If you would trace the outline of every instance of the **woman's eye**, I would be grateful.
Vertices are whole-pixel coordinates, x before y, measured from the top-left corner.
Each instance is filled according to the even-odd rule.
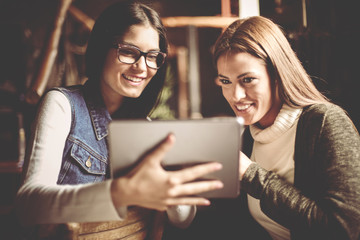
[[[128,49],[125,48],[121,49],[120,48],[119,53],[120,55],[129,56],[136,56],[137,54],[137,52],[132,49]]]
[[[255,78],[247,77],[243,79],[242,82],[245,83],[251,83],[254,79]]]
[[[147,55],[147,59],[151,61],[155,61],[154,62],[157,60],[159,53],[150,53]]]
[[[230,84],[231,82],[229,80],[225,79],[219,79],[219,81],[223,84]]]

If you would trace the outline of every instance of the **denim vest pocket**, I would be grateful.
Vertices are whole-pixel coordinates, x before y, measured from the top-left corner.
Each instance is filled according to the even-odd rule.
[[[89,148],[85,145],[81,143],[73,143],[70,151],[70,155],[64,163],[64,164],[59,175],[59,184],[75,184],[97,182],[104,181],[106,177],[107,163],[107,159],[103,157]]]
[[[92,174],[105,175],[106,171],[106,159],[101,160],[102,157],[98,154],[92,151],[89,151],[86,149],[77,144],[74,144],[71,150],[71,156],[82,166],[85,171]]]

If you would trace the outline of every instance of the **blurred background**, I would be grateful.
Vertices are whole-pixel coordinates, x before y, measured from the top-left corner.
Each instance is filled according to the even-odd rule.
[[[360,30],[359,9],[353,0],[186,0],[143,0],[159,12],[164,21],[170,43],[170,51],[166,87],[159,106],[151,117],[157,119],[196,118],[233,115],[231,110],[221,95],[221,90],[215,83],[216,73],[211,57],[211,49],[217,37],[227,25],[237,18],[255,14],[269,17],[282,27],[298,56],[318,87],[334,102],[343,107],[349,114],[358,129],[360,128],[360,101],[358,72],[360,51]],[[87,41],[93,22],[104,8],[118,0],[0,0],[0,171],[1,194],[0,205],[0,213],[8,212],[19,184],[19,180],[26,143],[39,98],[48,89],[55,86],[64,86],[84,83],[86,79],[84,73],[84,55]]]

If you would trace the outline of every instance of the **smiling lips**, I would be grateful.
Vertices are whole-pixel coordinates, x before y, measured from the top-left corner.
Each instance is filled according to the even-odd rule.
[[[132,85],[139,85],[143,80],[144,82],[145,78],[135,77],[126,75],[122,75],[124,78],[125,79],[129,81]]]
[[[241,105],[235,105],[235,108],[239,111],[244,112],[250,108],[253,104],[243,104]]]

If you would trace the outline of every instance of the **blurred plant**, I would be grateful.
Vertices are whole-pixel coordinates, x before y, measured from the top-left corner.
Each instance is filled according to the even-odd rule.
[[[167,66],[165,84],[160,96],[159,104],[157,106],[150,115],[149,117],[152,119],[157,119],[168,120],[175,119],[175,110],[170,107],[169,100],[173,97],[174,91],[175,79],[174,74],[172,70],[171,64],[168,64]]]

